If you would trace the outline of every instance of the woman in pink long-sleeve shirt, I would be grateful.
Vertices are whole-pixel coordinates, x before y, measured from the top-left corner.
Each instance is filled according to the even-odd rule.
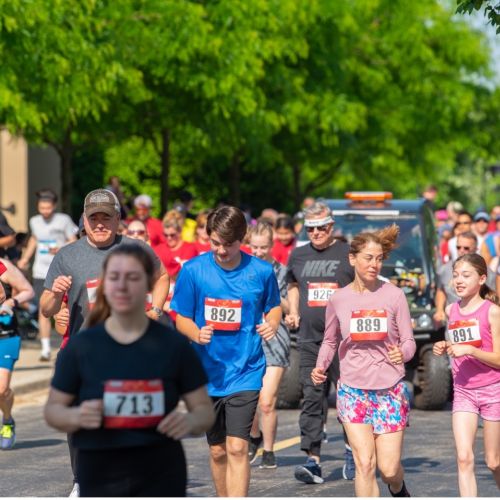
[[[373,233],[361,233],[352,240],[349,253],[349,260],[355,271],[355,278],[352,283],[333,294],[327,306],[325,335],[318,357],[316,366],[311,375],[313,382],[318,385],[326,380],[326,372],[337,349],[339,350],[340,374],[337,395],[338,418],[343,424],[353,451],[356,466],[355,491],[357,496],[380,496],[375,475],[377,467],[392,496],[410,496],[404,482],[404,473],[401,462],[404,429],[407,425],[409,413],[409,398],[404,381],[404,363],[412,358],[416,349],[408,306],[404,293],[396,286],[378,279],[384,261],[395,246],[399,230],[396,224]]]

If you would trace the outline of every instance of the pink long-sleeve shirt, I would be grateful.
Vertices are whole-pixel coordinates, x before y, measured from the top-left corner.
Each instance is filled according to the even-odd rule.
[[[403,291],[391,283],[384,282],[376,291],[355,292],[351,284],[335,292],[331,297],[326,308],[325,333],[317,360],[316,367],[327,370],[338,348],[340,364],[340,382],[355,388],[373,390],[390,388],[400,381],[404,376],[405,371],[404,364],[395,365],[389,359],[387,346],[391,344],[399,346],[403,354],[404,362],[411,360],[415,353],[416,347],[408,304]],[[375,340],[353,340],[352,332],[355,338],[363,339],[363,334],[370,338],[383,337],[386,330],[386,338]],[[379,331],[367,335],[366,330]],[[373,323],[379,328],[372,328]]]

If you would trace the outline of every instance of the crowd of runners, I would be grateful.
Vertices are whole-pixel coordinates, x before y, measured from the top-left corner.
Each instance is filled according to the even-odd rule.
[[[381,276],[382,263],[397,245],[399,229],[396,225],[355,235],[351,242],[336,237],[335,220],[327,205],[307,197],[301,212],[292,216],[267,209],[256,219],[242,209],[225,204],[193,215],[191,194],[184,192],[179,203],[160,220],[151,216],[152,200],[147,194],[138,195],[129,208],[115,177],[105,189],[97,189],[86,195],[79,224],[57,210],[57,196],[50,188],[37,192],[37,215],[29,219],[30,232],[23,244],[0,212],[0,372],[1,450],[15,447],[16,429],[12,413],[14,395],[9,383],[22,344],[14,310],[37,308],[42,361],[51,360],[51,326],[62,336],[44,417],[49,425],[68,434],[69,462],[75,479],[71,496],[186,496],[187,473],[181,437],[206,433],[213,482],[217,496],[248,496],[252,464],[260,457],[259,468],[275,469],[280,463],[274,452],[278,421],[276,407],[281,379],[290,363],[290,331],[297,331],[302,399],[298,425],[305,462],[294,469],[295,480],[313,485],[323,483],[321,447],[324,442],[329,390],[336,391],[337,419],[343,430],[344,479],[354,481],[356,496],[379,496],[376,470],[392,496],[410,496],[401,461],[404,432],[410,416],[410,396],[404,380],[405,364],[413,358],[416,349],[408,303],[402,290]],[[477,496],[474,468],[474,442],[480,417],[484,424],[485,460],[500,490],[500,311],[498,294],[500,279],[500,206],[470,214],[456,201],[442,209],[434,208],[440,244],[435,321],[447,323],[447,340],[434,345],[435,356],[450,356],[454,385],[453,434],[456,443],[459,491],[462,496]],[[423,193],[432,207],[436,190],[431,186]],[[297,233],[304,228],[308,244],[297,245]]]

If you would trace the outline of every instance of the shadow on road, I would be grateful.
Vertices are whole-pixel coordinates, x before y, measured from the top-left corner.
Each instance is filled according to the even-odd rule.
[[[21,441],[16,442],[15,449],[27,449],[44,447],[51,446],[55,446],[66,442],[65,440],[57,439],[39,439],[41,440]]]

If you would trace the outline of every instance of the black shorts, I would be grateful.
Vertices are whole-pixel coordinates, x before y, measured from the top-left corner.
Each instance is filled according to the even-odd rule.
[[[42,294],[45,289],[44,285],[45,279],[38,279],[34,278],[32,281],[32,284],[35,294],[36,303],[38,304],[40,300],[40,298]]]
[[[237,437],[249,441],[250,439],[250,433],[258,402],[259,398],[259,391],[244,391],[221,397],[212,397],[216,419],[214,425],[206,434],[209,446],[225,443],[227,436]]]

